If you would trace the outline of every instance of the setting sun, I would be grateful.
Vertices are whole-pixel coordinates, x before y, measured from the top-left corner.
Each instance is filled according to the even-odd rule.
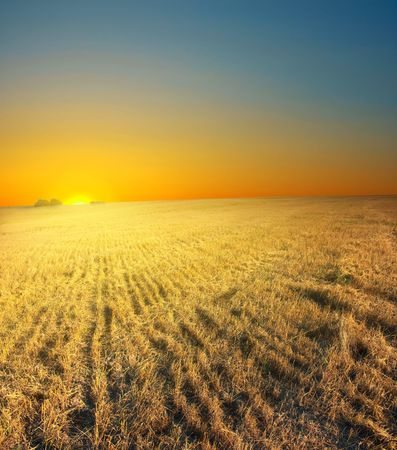
[[[69,198],[65,203],[67,205],[82,205],[90,203],[92,201],[91,198],[85,195],[76,195],[74,196]]]

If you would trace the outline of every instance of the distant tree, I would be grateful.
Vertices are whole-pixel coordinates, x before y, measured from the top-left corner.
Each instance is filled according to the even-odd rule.
[[[34,205],[35,207],[54,206],[62,205],[62,203],[60,200],[56,199],[52,199],[49,201],[45,199],[39,199]]]
[[[34,205],[36,207],[38,207],[49,206],[50,202],[49,204],[48,200],[43,199],[39,199],[39,201],[38,199]]]

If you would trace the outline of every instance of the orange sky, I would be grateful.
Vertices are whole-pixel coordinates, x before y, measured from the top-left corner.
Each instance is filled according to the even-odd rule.
[[[1,193],[0,203],[4,205],[31,204],[38,198],[59,198],[65,201],[76,195],[85,195],[96,200],[117,201],[149,199],[279,195],[312,195],[389,194],[397,191],[395,168],[384,155],[393,150],[393,139],[381,130],[374,131],[365,129],[352,130],[342,124],[303,119],[254,109],[246,110],[202,101],[199,107],[162,100],[152,104],[144,101],[118,104],[118,109],[106,103],[94,104],[79,97],[79,104],[56,101],[40,102],[14,106],[14,110],[2,111],[1,142],[7,150],[0,165]]]
[[[59,198],[65,201],[76,195],[86,195],[93,199],[112,201],[151,199],[273,195],[308,195],[389,194],[397,191],[395,168],[385,156],[393,151],[393,139],[381,130],[374,131],[365,129],[352,130],[342,124],[294,118],[284,114],[272,114],[257,110],[232,109],[227,105],[212,104],[208,99],[199,106],[161,103],[151,104],[144,101],[118,104],[118,109],[108,104],[94,104],[79,97],[79,103],[43,102],[17,105],[2,112],[1,143],[7,150],[0,165],[1,193],[0,203],[4,205],[31,204],[38,198]]]
[[[301,117],[294,112],[252,104],[237,103],[229,100],[179,91],[177,87],[168,87],[154,93],[154,85],[138,79],[127,93],[114,89],[102,90],[101,82],[86,91],[81,80],[75,86],[59,75],[54,79],[31,79],[27,85],[18,80],[9,80],[9,88],[0,107],[1,119],[0,130],[2,161],[0,168],[1,190],[0,204],[5,205],[32,204],[39,198],[59,198],[65,201],[76,195],[84,195],[96,200],[115,201],[152,199],[277,195],[313,195],[388,194],[397,192],[393,149],[395,137],[382,128],[367,124],[354,125],[311,117]]]

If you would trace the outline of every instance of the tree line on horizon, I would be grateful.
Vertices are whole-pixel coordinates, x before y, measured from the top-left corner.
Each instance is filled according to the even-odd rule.
[[[49,200],[43,199],[38,199],[33,206],[36,207],[56,206],[57,206],[63,205],[63,202],[61,200],[53,198],[54,199]],[[98,200],[94,200],[89,203],[93,205],[100,204],[106,203],[104,201]]]
[[[54,206],[58,206],[63,204],[61,200],[57,199],[54,198],[50,200],[49,201],[45,199],[38,199],[34,205],[36,207]]]

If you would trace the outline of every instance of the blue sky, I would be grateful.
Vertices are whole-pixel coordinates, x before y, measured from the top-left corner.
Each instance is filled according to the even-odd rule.
[[[397,116],[397,3],[392,1],[254,1],[115,1],[33,1],[0,1],[0,58],[3,65],[28,56],[71,51],[115,52],[133,58],[135,54],[177,62],[194,70],[224,75],[230,79],[235,79],[244,95],[266,100],[268,91],[276,91],[281,102],[295,103],[297,108],[318,108],[326,113],[354,116],[362,114],[376,119],[395,120]]]

